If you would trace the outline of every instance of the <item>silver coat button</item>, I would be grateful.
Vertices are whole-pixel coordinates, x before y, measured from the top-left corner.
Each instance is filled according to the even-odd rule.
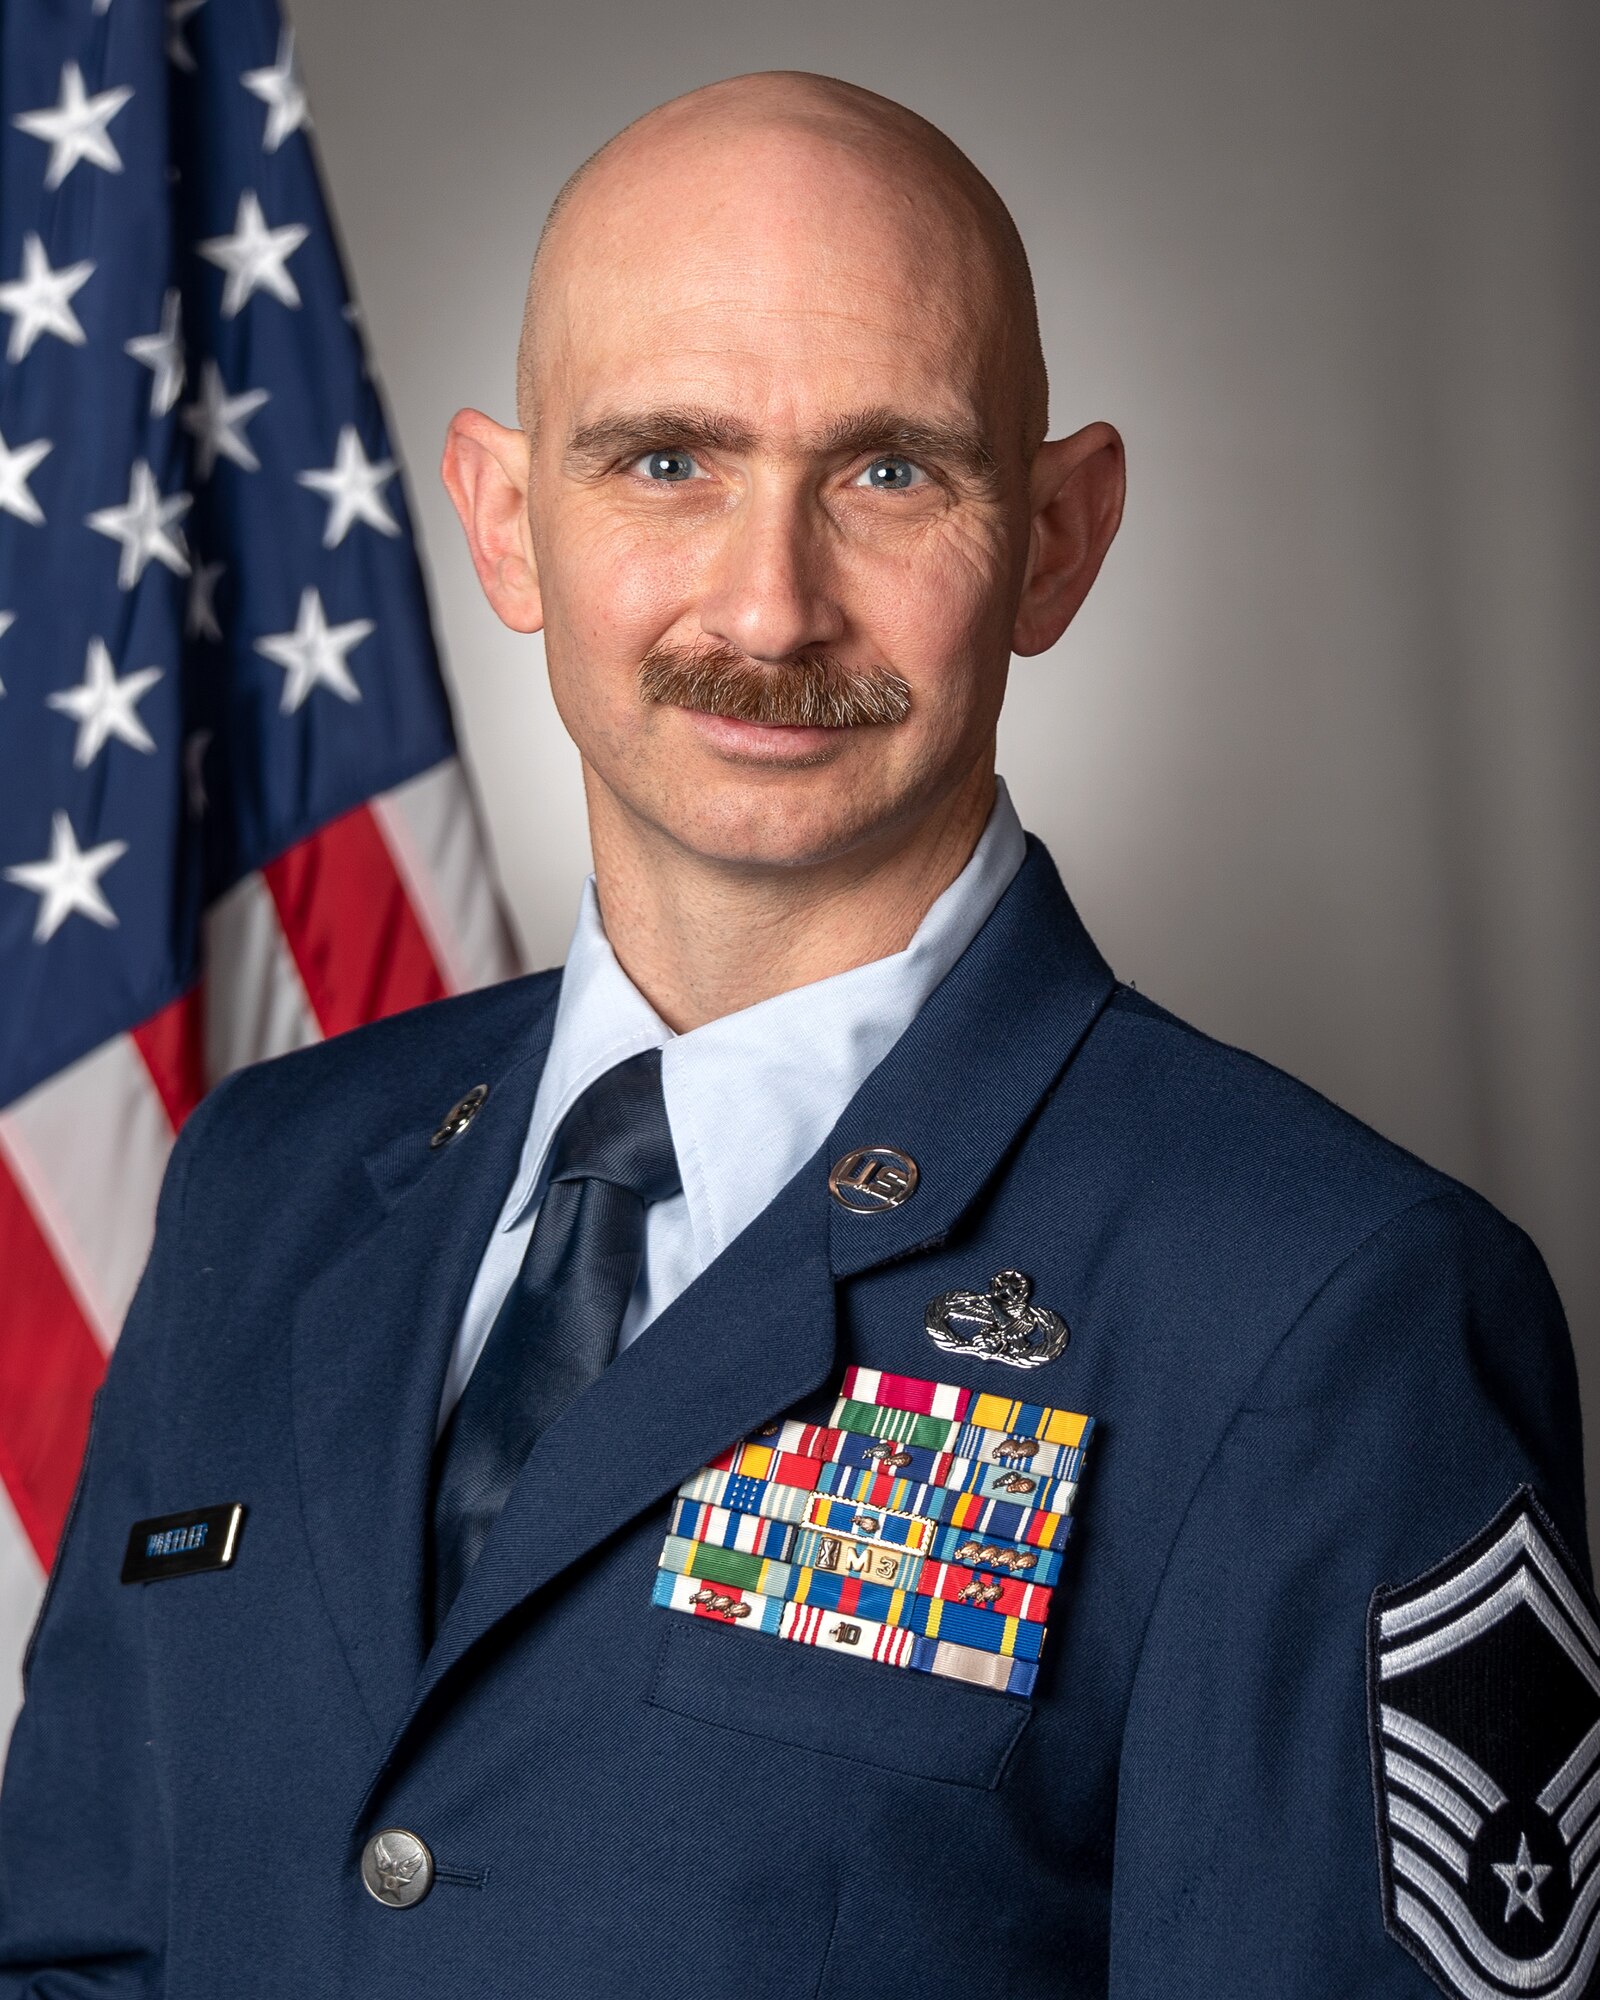
[[[434,1861],[428,1848],[419,1837],[405,1829],[388,1828],[375,1835],[365,1844],[360,1867],[365,1887],[376,1900],[392,1909],[410,1908],[425,1898],[434,1882]]]

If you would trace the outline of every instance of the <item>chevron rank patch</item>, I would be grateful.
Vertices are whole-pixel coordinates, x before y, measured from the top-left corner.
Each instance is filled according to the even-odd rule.
[[[1600,1985],[1600,1625],[1593,1596],[1530,1489],[1522,1489],[1478,1537],[1416,1583],[1376,1593],[1369,1618],[1369,1689],[1386,1926],[1449,1995],[1470,2000],[1582,2000]]]
[[[1093,1422],[1089,1417],[941,1384],[853,1367],[826,1426],[779,1420],[733,1446],[679,1488],[651,1599],[656,1605],[726,1625],[1023,1696],[1032,1694]]]

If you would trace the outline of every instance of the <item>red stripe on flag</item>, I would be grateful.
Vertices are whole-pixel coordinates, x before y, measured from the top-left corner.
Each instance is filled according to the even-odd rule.
[[[132,1031],[132,1036],[176,1132],[204,1095],[203,1001],[201,987],[197,984]]]
[[[0,1471],[18,1517],[43,1566],[50,1567],[65,1520],[86,1442],[92,1398],[104,1371],[104,1358],[18,1184],[0,1158],[0,1268],[6,1275],[0,1300]]]
[[[445,995],[447,990],[388,848],[369,809],[358,807],[291,849],[263,871],[291,951],[322,1031],[328,1036]]]

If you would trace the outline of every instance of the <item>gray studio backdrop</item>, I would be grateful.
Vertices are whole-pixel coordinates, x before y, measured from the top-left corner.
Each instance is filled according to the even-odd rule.
[[[1540,1242],[1568,1302],[1586,1385],[1592,1493],[1600,1502],[1600,991],[1596,663],[1597,157],[1600,8],[1543,0],[795,0],[298,0],[294,10],[320,145],[419,513],[458,714],[529,963],[560,960],[587,862],[577,764],[549,703],[538,646],[502,631],[481,600],[435,468],[448,417],[464,401],[511,421],[513,350],[526,269],[544,210],[566,173],[627,119],[693,84],[755,67],[818,68],[904,99],[953,134],[1011,202],[1035,262],[1058,432],[1104,416],[1125,431],[1131,479],[1127,523],[1084,614],[1051,656],[1015,665],[1000,759],[1025,819],[1045,840],[1117,971],[1202,1026],[1283,1066],[1497,1201]]]

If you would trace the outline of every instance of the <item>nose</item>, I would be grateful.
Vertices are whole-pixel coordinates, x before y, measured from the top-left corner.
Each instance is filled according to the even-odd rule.
[[[700,624],[708,637],[720,640],[755,660],[778,662],[804,651],[837,643],[847,624],[838,598],[826,544],[827,528],[802,486],[785,484],[750,490],[732,514],[698,609]]]

